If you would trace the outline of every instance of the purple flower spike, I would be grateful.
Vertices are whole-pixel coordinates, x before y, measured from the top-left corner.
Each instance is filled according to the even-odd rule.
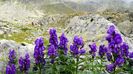
[[[108,61],[111,61],[112,59],[112,57],[111,53],[107,52],[106,54]]]
[[[64,54],[67,54],[68,49],[67,46],[68,40],[64,34],[64,32],[60,37],[60,41],[59,45],[60,49],[63,49],[64,50]]]
[[[109,42],[113,41],[112,40],[112,35],[107,35],[106,40]]]
[[[58,38],[56,32],[56,30],[54,29],[50,29],[49,33],[50,35],[50,40],[49,38],[50,45],[54,45],[54,46],[57,50],[58,46]]]
[[[13,50],[11,49],[9,53],[9,64],[15,64],[16,54],[15,50]]]
[[[48,49],[48,56],[52,57],[50,58],[55,58],[57,55],[57,51],[54,46],[55,45],[50,45]]]
[[[75,45],[76,44],[78,46],[83,46],[84,45],[83,40],[81,37],[75,36],[73,41]]]
[[[51,63],[53,64],[55,60],[54,60],[57,56],[58,55],[57,51],[54,46],[55,45],[50,45],[48,49],[48,55],[51,59]]]
[[[100,45],[99,49],[99,53],[100,57],[103,57],[107,51],[107,47],[106,49],[105,45]]]
[[[26,53],[25,58],[20,57],[19,62],[19,68],[21,72],[23,72],[27,73],[28,69],[29,71],[30,65],[30,61],[29,54],[27,54]]]
[[[129,54],[129,58],[133,58],[133,52],[130,52]]]
[[[92,55],[93,59],[96,55],[97,47],[95,43],[91,44],[93,45],[89,45],[89,46],[91,50],[88,52]]]
[[[129,47],[127,43],[123,42],[122,47],[121,45],[122,49],[127,50],[129,49]]]
[[[122,55],[127,57],[129,53],[129,48],[128,44],[124,42],[121,46],[120,49],[121,47],[121,51]]]
[[[123,58],[120,56],[118,56],[115,62],[115,65],[120,66],[122,66],[123,65],[125,61],[124,58]]]
[[[16,68],[14,64],[9,64],[8,66],[7,64],[6,70],[6,74],[16,74]]]
[[[76,56],[85,54],[85,50],[83,49],[84,43],[82,38],[77,36],[75,36],[73,40],[73,44],[71,45],[70,46],[70,50],[72,54],[76,57]]]
[[[45,64],[44,53],[45,47],[44,46],[44,42],[42,37],[41,37],[37,39],[36,38],[35,44],[36,44],[34,49],[34,53],[35,63],[38,64]]]
[[[80,49],[79,53],[81,54],[79,55],[84,55],[86,52],[86,50],[82,48],[83,49]]]
[[[38,40],[37,38],[35,42],[36,46],[41,47],[43,46],[44,42],[42,37],[39,37]]]
[[[129,50],[128,52],[129,47],[127,43],[126,45],[125,41],[124,43],[122,37],[120,34],[121,33],[119,33],[115,30],[115,26],[111,25],[113,26],[110,26],[107,32],[108,34],[106,38],[106,39],[108,42],[108,46],[107,50],[109,51],[106,52],[106,56],[108,60],[109,61],[113,63],[113,64],[108,65],[106,68],[108,72],[111,72],[115,70],[115,67],[119,66],[118,67],[124,66],[123,65],[125,62],[125,58],[128,58],[129,54]],[[99,52],[100,55],[104,54],[102,53],[103,51],[102,46],[101,49],[98,50],[102,52]]]
[[[112,35],[115,34],[115,29],[114,25],[111,25],[108,30],[107,33]]]
[[[106,66],[106,70],[110,73],[112,73],[115,69],[115,65],[114,64],[110,64]]]
[[[114,40],[116,44],[118,44],[122,43],[122,39],[120,34],[115,34]]]
[[[89,51],[93,52],[96,52],[97,51],[97,47],[95,43],[91,44],[93,45],[89,45],[89,46],[91,50]]]
[[[74,56],[78,55],[79,51],[78,52],[78,47],[75,45],[71,45],[70,48],[71,52]]]

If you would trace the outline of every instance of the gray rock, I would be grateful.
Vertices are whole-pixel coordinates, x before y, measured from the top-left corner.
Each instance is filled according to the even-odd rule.
[[[36,25],[45,26],[51,23],[56,23],[64,17],[65,16],[57,14],[55,15],[46,15],[41,18],[38,20],[33,21],[33,24]]]
[[[21,56],[22,56],[26,53],[28,53],[32,55],[33,57],[34,45],[33,44],[23,43],[20,44],[12,40],[6,40],[2,39],[4,40],[0,40],[0,51],[5,52],[6,48],[8,52],[9,49],[14,49],[17,53],[18,51],[18,55]]]
[[[23,43],[20,44],[12,40],[8,40],[2,39],[4,40],[0,40],[0,58],[1,56],[0,61],[0,73],[3,69],[4,68],[5,70],[5,67],[8,61],[9,50],[12,49],[14,49],[15,50],[17,54],[17,58],[21,57],[20,56],[24,57],[26,53],[29,53],[30,57],[31,60],[35,60],[33,59],[34,45],[33,44]]]
[[[117,31],[120,33],[120,32],[116,26],[114,24],[107,20],[103,17],[99,15],[95,15],[91,14],[93,15],[76,16],[75,17],[71,19],[69,24],[67,24],[67,27],[65,31],[69,37],[70,40],[69,40],[71,44],[73,38],[71,38],[75,36],[73,35],[79,35],[83,37],[83,39],[85,42],[86,43],[85,48],[88,49],[88,44],[92,43],[93,42],[97,42],[95,43],[99,46],[101,44],[107,44],[107,40],[106,42],[105,38],[107,34],[107,30],[110,25],[114,25],[115,26]],[[133,51],[132,49],[133,49],[132,43],[129,38],[126,37],[121,34],[123,38],[123,40],[127,42],[129,45],[131,51]]]
[[[14,41],[10,40],[8,40],[2,39],[4,40],[0,40],[0,50],[7,49],[14,49],[18,48],[18,44]]]
[[[119,25],[117,25],[120,31],[126,36],[130,37],[131,35],[132,33],[133,35],[133,23],[128,20],[127,20],[123,22],[118,24]]]

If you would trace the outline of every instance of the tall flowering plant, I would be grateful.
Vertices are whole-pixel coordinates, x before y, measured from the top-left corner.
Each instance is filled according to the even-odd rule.
[[[42,37],[38,37],[40,38],[36,39],[35,44],[34,53],[35,63],[35,67],[33,68],[38,69],[39,69],[39,74],[43,73],[42,72],[42,69],[46,62],[45,63],[44,52],[45,48],[44,45],[44,41]]]
[[[6,74],[16,74],[16,66],[15,65],[17,61],[16,58],[16,54],[15,50],[11,49],[9,52],[9,56],[8,57],[9,61],[7,66],[6,69]]]
[[[50,45],[48,48],[48,55],[51,59],[51,61],[52,65],[54,62],[54,60],[57,56],[57,51],[55,47],[53,46],[55,45]]]
[[[114,26],[110,26],[107,32],[108,36],[107,34],[106,40],[108,41],[108,51],[107,55],[108,61],[111,61],[112,63],[106,66],[107,71],[110,72],[114,71],[117,66],[120,66],[124,64],[125,59],[124,59],[122,54],[123,52],[121,48],[122,42],[123,42],[122,39],[121,35],[116,31]]]
[[[16,74],[16,66],[13,64],[8,64],[6,67],[6,74]]]
[[[15,50],[11,49],[10,49],[8,58],[9,60],[8,64],[16,64],[17,60],[16,58],[16,54]]]
[[[123,67],[125,67],[123,66],[127,64],[127,61],[125,60],[129,59],[128,55],[129,57],[129,47],[127,43],[123,42],[121,35],[117,32],[114,26],[112,26],[114,25],[110,26],[107,32],[108,36],[107,34],[106,40],[108,41],[108,52],[106,54],[108,61],[109,61],[112,63],[106,66],[106,70],[110,73],[115,72],[116,68],[116,67],[120,67],[118,68]]]
[[[108,43],[107,45],[103,44],[102,43],[99,47],[97,43],[93,43],[89,45],[89,50],[88,54],[86,51],[88,51],[84,49],[84,42],[82,38],[83,37],[75,36],[74,35],[73,42],[70,46],[70,51],[68,48],[68,40],[65,34],[63,32],[59,38],[59,43],[58,40],[57,34],[55,29],[50,29],[49,34],[50,34],[49,43],[49,44],[45,49],[44,45],[44,41],[42,37],[37,38],[35,41],[34,53],[33,56],[35,60],[34,59],[34,64],[33,71],[29,71],[32,66],[32,61],[30,61],[30,58],[28,53],[24,56],[26,57],[20,57],[18,61],[18,67],[17,69],[17,64],[16,53],[14,50],[10,50],[8,58],[9,59],[8,63],[6,67],[6,74],[16,74],[20,72],[26,74],[30,73],[34,74],[37,72],[40,74],[91,74],[91,72],[94,72],[94,74],[102,73],[106,73],[106,72],[114,74],[117,74],[118,72],[122,72],[126,73],[127,72],[131,74],[133,74],[133,68],[132,70],[133,64],[133,52],[129,52],[130,47],[128,45],[122,38],[121,34],[118,32],[116,30],[114,25],[109,26],[109,27],[107,31],[107,35],[105,39],[106,39]],[[44,53],[44,50],[46,49],[47,54]],[[48,55],[45,57],[43,56]]]
[[[79,60],[80,55],[84,55],[86,52],[86,50],[82,47],[84,47],[84,43],[81,37],[75,36],[73,40],[73,43],[74,44],[70,45],[70,51],[72,55],[76,58],[76,64],[75,73],[78,74],[78,70]]]
[[[56,32],[56,30],[54,29],[50,29],[49,33],[50,37],[49,40],[50,45],[54,45],[54,46],[57,50],[58,46],[58,38]]]
[[[91,44],[93,45],[89,45],[89,46],[91,50],[89,52],[92,56],[93,59],[96,55],[97,47],[95,43]]]
[[[49,30],[49,34],[50,36],[49,41],[50,45],[48,47],[48,55],[51,59],[51,63],[53,64],[54,63],[54,59],[57,57],[58,53],[57,49],[58,51],[58,38],[56,32],[56,30],[52,28],[52,29]]]
[[[67,45],[68,41],[68,40],[63,32],[62,35],[60,37],[59,49],[63,50],[63,52],[66,56],[68,51]]]
[[[25,58],[20,57],[19,62],[19,68],[22,73],[27,74],[28,74],[28,71],[30,67],[30,58],[28,52],[25,56]]]

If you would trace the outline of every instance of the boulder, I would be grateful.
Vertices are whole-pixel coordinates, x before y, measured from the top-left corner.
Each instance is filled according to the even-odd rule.
[[[85,48],[89,49],[88,48],[88,45],[93,42],[97,42],[95,43],[99,46],[101,44],[107,44],[107,40],[106,42],[105,38],[107,35],[107,30],[110,25],[114,25],[115,26],[117,31],[120,33],[119,29],[112,23],[111,22],[107,20],[103,17],[97,14],[93,15],[95,14],[92,14],[90,15],[76,16],[71,19],[70,20],[68,24],[67,23],[67,27],[65,31],[67,35],[68,37],[69,35],[69,39],[70,43],[72,43],[72,39],[74,38],[71,38],[75,36],[73,35],[77,35],[82,36],[82,37],[85,42]],[[126,37],[122,34],[121,34],[124,41],[128,43],[131,51],[133,51],[132,41],[128,38]]]
[[[12,40],[8,40],[2,39],[4,40],[0,40],[0,58],[1,56],[0,61],[0,72],[4,70],[5,72],[4,68],[5,70],[6,65],[8,61],[9,50],[12,49],[14,49],[17,54],[17,58],[19,58],[21,55],[22,57],[25,56],[26,53],[29,53],[30,57],[31,60],[35,60],[33,59],[34,45],[33,44],[23,43],[20,44]]]
[[[127,20],[123,22],[118,24],[119,25],[117,25],[120,31],[126,36],[131,37],[131,36],[133,33],[133,22],[131,22],[128,20]]]

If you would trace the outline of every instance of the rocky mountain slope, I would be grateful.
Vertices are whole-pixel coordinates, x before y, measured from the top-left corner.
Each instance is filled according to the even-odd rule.
[[[69,40],[70,45],[73,42],[71,42],[74,36],[77,35],[82,36],[85,41],[85,47],[87,50],[88,44],[89,44],[93,42],[96,42],[97,45],[104,44],[106,44],[105,38],[107,34],[106,33],[107,29],[110,25],[114,25],[114,24],[107,20],[103,17],[97,14],[90,15],[88,14],[89,15],[74,16],[73,18],[69,19],[68,23],[64,24],[66,25],[65,31],[64,29],[64,32],[67,36]],[[4,58],[7,58],[8,51],[9,49],[13,49],[17,50],[18,53],[21,53],[17,55],[19,56],[18,57],[24,53],[29,52],[31,56],[32,56],[34,49],[34,43],[30,44],[24,43],[16,43],[15,41],[9,40],[0,40],[0,49],[1,53],[0,53],[3,58],[0,59],[1,63],[0,62],[1,66],[0,64],[1,71],[5,65],[3,63],[7,60]],[[133,51],[132,40],[131,40],[127,37],[123,35],[123,39],[129,44],[130,50],[131,51]],[[58,33],[58,36],[60,36],[60,33]],[[119,32],[120,32],[118,28],[117,30]],[[45,39],[45,36],[44,37]]]
[[[94,42],[98,45],[102,43],[102,44],[106,44],[105,38],[107,29],[109,25],[115,25],[117,29],[118,33],[119,31],[123,37],[123,40],[129,44],[130,50],[131,51],[133,51],[133,45],[132,47],[133,39],[133,16],[132,9],[131,7],[133,3],[130,3],[128,7],[124,8],[123,12],[121,10],[125,5],[124,1],[119,0],[116,2],[120,3],[121,3],[115,12],[113,9],[111,9],[115,7],[108,4],[102,5],[104,3],[103,0],[98,0],[100,1],[99,3],[94,0],[93,1],[91,0],[87,2],[78,3],[78,2],[63,0],[38,0],[40,1],[34,0],[10,0],[12,1],[5,0],[5,2],[0,2],[0,53],[0,71],[2,71],[3,70],[7,60],[7,56],[8,52],[9,49],[13,49],[17,50],[18,54],[18,57],[24,53],[29,52],[31,56],[33,54],[34,46],[34,42],[37,37],[42,36],[43,36],[45,41],[45,45],[48,44],[49,32],[48,34],[49,28],[50,28],[54,27],[57,31],[59,37],[63,31],[66,34],[69,39],[70,44],[72,40],[75,35],[77,35],[82,36],[86,43],[85,47],[88,47],[88,44]],[[107,0],[106,3],[110,3],[111,2]],[[117,7],[117,3],[115,4]],[[116,0],[112,0],[115,1],[117,1]]]

